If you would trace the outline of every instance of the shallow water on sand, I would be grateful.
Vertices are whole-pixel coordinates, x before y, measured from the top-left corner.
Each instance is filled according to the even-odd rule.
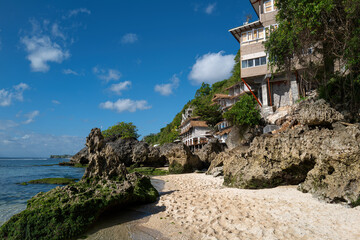
[[[26,202],[35,195],[40,192],[46,192],[54,188],[59,185],[47,184],[31,184],[24,186],[17,183],[25,182],[36,179],[47,178],[75,178],[80,179],[84,173],[85,168],[77,168],[65,166],[59,166],[58,163],[68,161],[68,159],[33,158],[0,158],[0,226],[12,216],[15,214],[20,212],[26,208]]]

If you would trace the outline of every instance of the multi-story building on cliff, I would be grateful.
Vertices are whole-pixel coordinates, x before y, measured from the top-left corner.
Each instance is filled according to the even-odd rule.
[[[262,111],[263,115],[271,113],[278,108],[291,105],[299,98],[297,79],[296,74],[292,74],[289,78],[285,73],[279,73],[273,74],[267,65],[267,56],[263,43],[277,27],[276,18],[277,10],[273,0],[249,0],[253,7],[259,19],[256,21],[249,23],[245,23],[241,26],[229,30],[230,32],[240,44],[241,68],[241,77],[251,88],[259,100],[262,106]]]
[[[201,149],[203,145],[205,145],[208,141],[208,139],[212,137],[211,130],[208,126],[206,122],[204,121],[199,120],[200,117],[192,117],[193,115],[193,110],[190,106],[182,115],[182,121],[180,127],[180,136],[184,144],[190,147],[191,150],[193,151],[197,149]]]

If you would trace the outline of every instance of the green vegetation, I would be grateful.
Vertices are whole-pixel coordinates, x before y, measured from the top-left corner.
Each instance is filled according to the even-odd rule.
[[[196,92],[194,98],[185,104],[181,111],[175,116],[172,122],[165,127],[161,129],[159,133],[155,134],[151,134],[143,138],[143,140],[150,144],[160,144],[169,143],[179,138],[179,134],[178,129],[181,123],[182,113],[190,106],[194,106],[194,116],[200,116],[200,120],[206,121],[209,126],[213,126],[217,123],[222,119],[221,113],[218,109],[218,106],[211,106],[212,102],[211,100],[215,94],[220,94],[218,93],[226,94],[228,93],[226,89],[240,81],[240,51],[238,51],[235,60],[235,64],[232,71],[232,76],[228,79],[215,83],[210,86],[209,84],[203,83],[200,88]]]
[[[152,167],[140,167],[138,168],[127,168],[129,172],[129,173],[136,172],[140,173],[144,175],[150,176],[154,176],[167,175],[169,172],[165,170]]]
[[[82,168],[87,168],[88,166],[88,164],[75,163],[73,167]]]
[[[135,125],[134,126],[132,122],[127,123],[123,122],[120,122],[115,125],[110,127],[106,130],[102,131],[102,136],[103,134],[104,138],[108,138],[113,137],[125,139],[126,138],[138,138],[139,136],[137,132],[138,131]]]
[[[319,91],[321,97],[334,104],[340,104],[352,112],[357,112],[360,107],[360,17],[360,0],[282,0],[277,2],[277,6],[279,10],[277,15],[278,29],[271,34],[269,40],[264,44],[268,53],[271,67],[277,67],[277,71],[284,71],[288,73],[295,70],[295,65],[299,64],[304,68],[304,72],[300,75],[303,80],[316,86],[320,86]]]
[[[20,183],[21,185],[34,184],[52,184],[63,185],[67,185],[73,183],[79,179],[71,178],[44,178],[42,179],[38,179],[27,182]]]
[[[148,177],[140,177],[134,182],[134,186],[124,186],[123,181],[111,181],[91,179],[83,179],[80,181],[61,188],[56,188],[46,193],[40,193],[28,201],[26,210],[13,216],[10,220],[0,227],[0,239],[17,239],[32,240],[30,239],[45,240],[51,239],[53,240],[72,239],[81,235],[90,225],[94,223],[101,213],[116,206],[123,206],[127,204],[155,202],[158,196],[158,192],[152,186]]]
[[[246,94],[242,96],[241,96],[238,102],[237,101],[230,110],[224,113],[223,117],[232,123],[232,124],[240,126],[242,125],[253,126],[259,124],[260,118],[261,120],[260,111],[255,100],[252,96]]]

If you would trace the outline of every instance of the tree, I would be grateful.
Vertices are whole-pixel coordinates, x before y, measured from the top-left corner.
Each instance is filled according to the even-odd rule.
[[[224,118],[233,124],[238,126],[243,125],[253,126],[259,124],[259,122],[261,118],[259,109],[257,108],[257,104],[255,100],[252,96],[246,94],[242,96],[241,96],[238,102],[235,103],[230,110],[224,113],[223,116]]]
[[[268,40],[265,44],[265,47],[269,57],[269,64],[272,69],[277,68],[277,71],[284,71],[289,73],[295,69],[295,65],[300,64],[305,70],[303,77],[309,82],[314,82],[322,87],[322,91],[324,98],[331,99],[333,93],[328,86],[330,81],[332,86],[335,79],[341,86],[337,89],[338,95],[342,95],[342,102],[350,101],[345,105],[350,105],[352,109],[359,109],[359,104],[357,95],[359,91],[357,88],[359,85],[358,81],[360,73],[360,15],[358,14],[360,10],[360,0],[282,0],[277,2],[277,6],[279,10],[277,16],[278,28],[272,32]]]
[[[138,138],[139,136],[137,132],[138,131],[135,125],[134,126],[132,122],[127,123],[123,122],[120,122],[115,125],[110,127],[106,130],[102,131],[102,133],[105,138],[114,137],[125,139],[126,138]]]
[[[215,126],[216,124],[222,120],[222,114],[219,109],[219,107],[220,106],[216,105],[200,104],[202,105],[198,105],[195,109],[194,112],[196,116],[200,116],[201,120],[206,121],[207,124],[211,126]]]
[[[209,84],[203,82],[200,88],[196,91],[195,98],[206,96],[210,94],[211,90],[211,88]]]

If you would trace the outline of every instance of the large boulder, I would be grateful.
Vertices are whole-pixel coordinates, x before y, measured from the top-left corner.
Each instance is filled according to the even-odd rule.
[[[209,167],[211,163],[219,153],[224,151],[225,147],[224,145],[220,143],[218,139],[214,138],[215,139],[210,139],[208,143],[204,145],[201,149],[195,152],[195,153],[203,163],[203,166],[207,168],[208,167]]]
[[[181,142],[182,143],[168,143],[161,146],[160,151],[161,156],[163,156],[168,160],[169,164],[169,172],[172,173],[189,173],[194,171],[194,170],[203,168],[203,165],[198,156],[194,155],[191,151],[188,146],[187,146]]]
[[[321,142],[321,138],[314,138],[314,136],[319,136],[319,129],[309,133],[305,127],[299,127],[284,133],[273,135],[268,134],[257,137],[253,140],[249,149],[245,152],[239,151],[224,161],[224,184],[232,187],[249,188],[251,189],[273,187],[288,184],[298,184],[304,181],[308,172],[314,167],[317,154],[315,146],[319,146]]]
[[[132,159],[132,163],[140,166],[155,167],[161,167],[165,165],[167,161],[165,157],[160,155],[160,149],[156,147],[149,146],[149,144],[145,142],[138,142],[133,148]]]
[[[323,99],[316,100],[311,98],[311,100],[300,102],[298,107],[296,105],[297,113],[295,117],[301,124],[310,126],[329,125],[335,122],[339,121],[344,120],[344,116],[333,108]]]
[[[345,127],[338,124],[334,125],[334,131],[327,136],[322,136],[322,142],[317,153],[315,166],[307,175],[305,182],[300,185],[299,189],[305,192],[309,192],[321,198],[330,202],[344,202],[355,206],[360,204],[360,124]]]
[[[92,129],[86,144],[88,148],[90,162],[85,174],[79,182],[63,187],[57,187],[46,193],[41,192],[27,202],[27,209],[16,215],[0,227],[0,238],[3,239],[75,239],[94,223],[103,212],[128,205],[139,204],[157,201],[158,193],[151,183],[149,178],[137,173],[128,174],[124,164],[119,157],[115,155],[112,147],[104,142],[100,129]]]
[[[252,128],[248,126],[244,125],[242,126],[233,126],[226,140],[226,145],[228,148],[230,150],[240,146],[247,146],[251,143],[255,136],[259,136],[262,132],[260,128],[258,127]]]

